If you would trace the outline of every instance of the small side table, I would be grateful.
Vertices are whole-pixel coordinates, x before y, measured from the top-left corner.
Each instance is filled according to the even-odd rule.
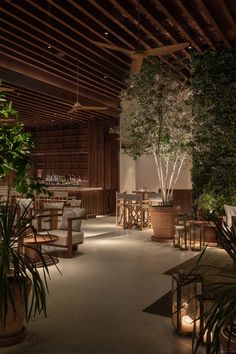
[[[25,237],[23,241],[23,246],[27,246],[24,249],[25,255],[27,255],[32,261],[36,263],[40,263],[41,260],[39,256],[38,251],[41,252],[41,247],[46,244],[50,244],[58,240],[58,237],[54,235],[35,235],[37,236]],[[58,259],[54,257],[53,260],[58,263]]]

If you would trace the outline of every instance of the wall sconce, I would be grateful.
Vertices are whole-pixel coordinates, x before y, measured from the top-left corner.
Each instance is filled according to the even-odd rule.
[[[190,275],[179,272],[178,274],[173,274],[172,277],[172,323],[178,334],[182,335],[186,335],[191,334],[195,332],[195,328],[200,326],[199,320],[195,320],[200,316],[200,303],[197,298],[198,296],[202,294],[203,283],[201,275]]]
[[[203,227],[204,221],[191,220],[190,223],[190,246],[191,250],[196,251],[200,251],[202,250],[203,242]]]

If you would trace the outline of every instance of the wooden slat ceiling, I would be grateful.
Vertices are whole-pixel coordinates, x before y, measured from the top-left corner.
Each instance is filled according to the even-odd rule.
[[[131,61],[126,54],[97,47],[92,41],[111,43],[132,50],[138,45],[138,19],[140,14],[140,37],[142,46],[146,49],[188,41],[196,50],[201,51],[207,46],[217,50],[217,45],[222,42],[227,46],[232,46],[236,39],[236,0],[141,0],[139,4],[136,0],[0,0],[1,39],[0,43],[1,55],[0,62],[1,72],[0,76],[3,80],[4,86],[12,87],[16,90],[8,95],[19,112],[20,118],[27,127],[36,127],[99,119],[106,117],[119,117],[119,94],[124,85],[124,79],[128,74]],[[183,77],[190,78],[189,57],[188,49],[170,55],[161,57],[160,60],[168,64],[174,70],[178,69]],[[66,113],[76,100],[76,69],[78,63],[79,70],[79,99],[82,105],[108,106],[108,110],[103,112],[83,111],[71,114]]]

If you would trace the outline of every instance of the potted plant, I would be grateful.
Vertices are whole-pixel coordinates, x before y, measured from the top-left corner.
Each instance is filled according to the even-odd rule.
[[[34,261],[25,251],[25,247],[32,248],[32,247],[24,245],[24,252],[23,249],[23,243],[24,239],[32,230],[29,225],[30,219],[26,208],[22,215],[18,219],[17,214],[18,204],[8,199],[8,201],[0,205],[0,302],[0,346],[4,346],[14,344],[23,339],[26,333],[25,326],[25,319],[28,321],[32,314],[43,312],[46,316],[47,278],[49,274],[48,268],[41,250],[37,248],[33,250],[37,253],[43,267],[43,276],[41,275]]]
[[[24,319],[29,320],[31,315],[42,312],[46,315],[46,301],[48,269],[43,255],[41,249],[35,249],[43,266],[43,275],[38,270],[34,261],[24,252],[23,245],[23,241],[27,234],[33,230],[30,227],[31,217],[27,206],[20,217],[18,213],[18,204],[14,198],[10,198],[10,192],[6,200],[0,202],[0,307],[0,346],[13,344],[21,340],[25,335]],[[8,185],[8,192],[12,186],[17,187],[23,185],[29,164],[29,151],[33,146],[32,138],[30,134],[24,132],[22,123],[16,122],[13,127],[9,127],[4,122],[0,129],[0,176],[4,178],[8,177],[11,172],[15,173],[11,184]],[[0,91],[0,114],[1,120],[7,118],[11,115],[17,115],[11,104],[6,99],[4,94]],[[29,292],[31,288],[31,295],[29,299]]]
[[[181,77],[164,65],[161,65],[157,60],[151,63],[149,62],[144,62],[143,69],[139,75],[131,75],[126,82],[127,87],[121,94],[122,99],[123,113],[125,120],[123,129],[126,142],[125,152],[136,159],[143,154],[149,154],[153,156],[155,163],[156,169],[162,200],[162,207],[150,207],[151,219],[154,234],[153,239],[158,240],[161,238],[172,238],[174,233],[174,218],[177,210],[172,206],[173,192],[181,170],[191,150],[192,130],[192,117],[189,105],[191,97],[191,90],[187,83],[181,79]]]
[[[197,341],[193,341],[193,353],[197,353],[198,350],[203,340],[205,341],[207,354],[225,352],[230,352],[234,353],[236,350],[236,280],[235,271],[233,268],[231,272],[225,272],[221,281],[222,275],[217,277],[219,280],[215,283],[211,283],[211,292],[215,295],[215,299],[211,307],[203,314],[203,318],[201,320],[204,324],[198,336]],[[235,266],[236,258],[236,235],[234,229],[227,227],[227,225],[219,221],[218,215],[214,214],[208,214],[208,219],[214,224],[216,229],[217,239],[221,246],[233,260]]]

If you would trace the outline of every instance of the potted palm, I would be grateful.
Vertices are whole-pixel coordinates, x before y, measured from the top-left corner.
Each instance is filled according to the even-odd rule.
[[[236,285],[235,266],[231,272],[224,272],[222,281],[218,276],[219,280],[211,285],[211,292],[215,294],[215,299],[211,307],[202,315],[204,317],[200,320],[204,323],[197,340],[198,341],[193,341],[193,353],[197,353],[200,346],[204,339],[206,343],[206,353],[210,354],[223,352],[225,353],[232,352],[232,353],[236,352]],[[208,218],[215,226],[217,239],[221,246],[228,254],[234,262],[234,267],[236,260],[236,236],[234,228],[230,228],[225,224],[219,221],[217,214],[208,214]]]
[[[165,238],[172,238],[174,233],[174,218],[177,210],[172,205],[173,196],[173,192],[183,166],[191,150],[192,128],[192,117],[189,105],[191,97],[191,90],[185,81],[179,76],[164,65],[160,65],[158,61],[144,63],[143,69],[139,75],[131,75],[126,82],[127,87],[122,93],[122,103],[124,120],[124,137],[126,141],[125,151],[135,159],[139,157],[143,154],[149,154],[153,156],[155,163],[158,181],[162,199],[162,207],[155,206],[150,208],[152,226],[154,233],[153,239],[157,240]]]
[[[43,266],[43,273],[39,272],[34,261],[24,252],[24,248],[29,246],[23,246],[24,237],[33,232],[30,226],[32,217],[28,211],[28,205],[19,218],[18,205],[15,199],[10,198],[10,192],[6,200],[0,200],[0,306],[0,346],[10,345],[15,343],[24,338],[26,332],[24,322],[29,319],[31,315],[42,312],[46,315],[47,276],[49,275],[48,269],[43,255],[40,249],[35,249]],[[13,176],[12,184],[8,184],[8,193],[13,185],[16,189],[20,186],[24,185],[24,180],[27,175],[27,171],[30,159],[29,152],[33,145],[31,134],[24,132],[23,126],[20,122],[16,122],[13,127],[8,127],[4,120],[10,116],[17,114],[10,103],[6,99],[4,94],[0,91],[0,117],[3,124],[0,128],[0,177],[7,178],[12,172]],[[32,293],[29,298],[30,288]]]

